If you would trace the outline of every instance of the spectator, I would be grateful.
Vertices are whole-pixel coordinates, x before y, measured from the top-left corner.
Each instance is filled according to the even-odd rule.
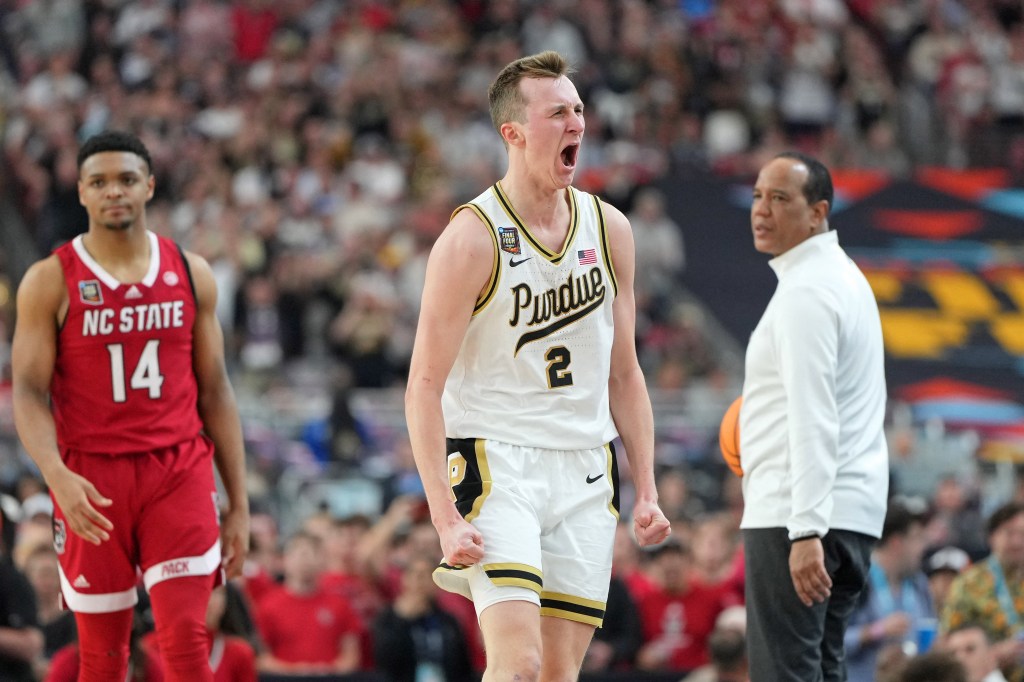
[[[932,551],[926,554],[923,564],[924,572],[928,578],[929,588],[935,613],[939,615],[943,612],[953,580],[971,563],[968,554],[963,550],[954,546],[947,546]]]
[[[965,569],[953,582],[947,602],[941,616],[940,629],[942,633],[950,633],[964,623],[976,623],[984,629],[993,643],[992,647],[1000,666],[1009,681],[1018,682],[1024,679],[1024,641],[1016,636],[1024,621],[1024,560],[1024,503],[1010,502],[998,508],[988,519],[987,530],[991,553],[987,559]]]
[[[206,629],[211,641],[209,660],[214,682],[251,682],[256,679],[256,653],[248,639],[253,633],[253,626],[243,594],[233,583],[227,583],[218,587],[212,592],[206,615]],[[154,658],[158,660],[159,645],[154,633],[149,633],[143,639],[143,646],[154,654]]]
[[[880,649],[876,658],[875,682],[900,682],[900,676],[912,656],[905,649],[902,642],[885,645]]]
[[[698,669],[683,679],[683,682],[749,682],[749,666],[746,654],[745,619],[737,625],[724,618],[730,610],[726,609],[720,616],[714,630],[708,639],[710,663]]]
[[[707,663],[709,659],[707,643],[718,616],[730,603],[729,598],[723,590],[694,583],[690,577],[692,570],[692,555],[689,547],[678,540],[670,540],[652,551],[652,572],[658,583],[658,588],[640,601],[639,606],[643,627],[644,642],[637,656],[637,666],[643,670],[691,671]]]
[[[903,669],[898,678],[899,682],[968,682],[968,678],[963,665],[947,652],[937,651],[932,651],[910,659]]]
[[[655,304],[664,306],[666,297],[677,288],[677,280],[685,267],[685,254],[681,228],[666,212],[664,193],[655,188],[647,187],[637,193],[633,209],[628,216],[636,238],[636,252],[637,274],[635,285],[637,299],[642,305]]]
[[[606,616],[602,627],[597,629],[587,651],[582,668],[584,672],[593,673],[603,671],[629,670],[633,668],[636,656],[642,642],[641,622],[637,606],[624,580],[616,574],[613,568],[606,608]]]
[[[732,515],[724,512],[705,516],[696,521],[692,535],[692,546],[694,565],[694,580],[710,587],[720,587],[733,594],[738,603],[743,602],[744,590],[743,557],[739,539],[739,527]]]
[[[72,611],[62,609],[61,602],[58,558],[52,546],[40,546],[33,550],[26,558],[24,573],[36,596],[38,621],[44,637],[43,658],[48,662],[59,648],[76,641],[76,628]]]
[[[245,368],[255,371],[262,371],[275,369],[280,365],[283,355],[281,340],[282,333],[277,299],[278,292],[272,278],[262,275],[254,275],[247,280],[242,288],[233,326],[238,330],[239,356]]]
[[[25,577],[12,563],[6,551],[0,547],[0,666],[5,682],[35,682],[32,664],[43,651],[44,637],[37,624],[37,606],[34,592]],[[11,522],[5,512],[0,510],[0,530]]]
[[[422,482],[416,469],[410,441],[406,433],[401,433],[396,438],[390,451],[390,471],[388,477],[382,482],[383,494],[382,503],[385,509],[397,498],[401,496],[409,496],[420,499],[425,504],[426,500]]]
[[[332,519],[323,541],[325,556],[325,569],[321,578],[321,585],[327,592],[335,594],[345,599],[359,615],[363,622],[370,623],[382,606],[382,598],[370,577],[370,572],[364,563],[359,550],[360,543],[372,524],[369,518],[359,514],[339,519]]]
[[[325,557],[325,570],[321,578],[321,586],[325,592],[339,596],[350,604],[364,625],[370,625],[384,605],[384,601],[359,550],[362,541],[372,524],[369,518],[359,514],[340,519],[330,519],[323,538]],[[360,639],[361,657],[364,664],[369,665],[374,661],[372,634],[368,627],[363,627]]]
[[[47,493],[37,493],[30,496],[23,501],[21,508],[21,519],[17,526],[15,543],[12,554],[12,560],[19,570],[25,571],[27,557],[39,547],[53,547],[53,524],[52,520],[53,502]]]
[[[692,494],[690,480],[680,469],[671,467],[662,467],[657,473],[656,484],[660,506],[663,508],[665,516],[674,524],[681,526],[688,526],[692,520],[704,511],[704,506],[701,500]]]
[[[324,563],[323,552],[319,538],[304,532],[293,534],[286,542],[283,555],[284,583],[266,595],[256,605],[257,626],[267,650],[259,656],[259,671],[269,673],[306,674],[336,674],[354,671],[360,664],[359,638],[362,627],[358,616],[342,597],[325,592],[320,585]]]
[[[251,515],[251,535],[250,550],[243,568],[243,589],[250,603],[257,605],[264,595],[275,587],[282,573],[277,520],[271,515],[264,512],[258,512]]]
[[[61,108],[65,105],[75,105],[82,101],[88,91],[88,85],[84,78],[74,71],[74,53],[64,50],[57,50],[49,56],[46,70],[35,76],[28,84],[23,93],[25,107],[41,115],[45,112]]]
[[[921,569],[921,559],[925,546],[925,519],[899,502],[890,501],[879,544],[874,551],[868,575],[868,583],[850,620],[845,639],[848,679],[852,682],[874,682],[879,651],[888,643],[907,643],[913,652],[917,652],[917,632],[923,627],[935,629],[935,616],[926,577]]]
[[[968,485],[955,476],[945,476],[938,483],[932,498],[934,511],[929,524],[930,541],[934,544],[947,544],[962,548],[973,557],[983,556],[987,550],[985,539],[984,520],[979,510],[979,501],[976,494],[970,492]]]
[[[448,682],[469,682],[474,679],[467,639],[458,621],[451,615],[439,607],[436,598],[438,591],[432,580],[432,572],[436,565],[430,557],[412,557],[403,568],[400,591],[393,604],[380,613],[373,624],[374,658],[377,670],[382,671],[390,682],[413,682],[436,679]]]
[[[613,548],[613,574],[623,581],[633,601],[638,604],[651,594],[658,590],[658,586],[647,570],[647,564],[650,558],[649,553],[642,551],[634,539],[630,524],[621,520],[617,526]]]
[[[988,636],[984,628],[976,624],[967,623],[951,631],[946,638],[945,645],[965,668],[968,682],[1008,682],[1000,670]]]

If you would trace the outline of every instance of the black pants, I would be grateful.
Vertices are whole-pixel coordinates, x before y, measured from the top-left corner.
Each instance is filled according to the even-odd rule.
[[[745,562],[748,656],[751,682],[845,682],[844,637],[846,626],[865,584],[875,538],[852,531],[830,530],[822,540],[826,569],[833,582],[831,596],[824,602],[808,608],[799,600],[789,572],[790,543],[786,528],[743,529]]]

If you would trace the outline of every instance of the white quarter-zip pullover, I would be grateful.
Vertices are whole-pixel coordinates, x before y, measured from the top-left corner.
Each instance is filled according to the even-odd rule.
[[[883,342],[877,305],[867,280],[838,244],[837,233],[832,230],[808,239],[768,262],[780,281],[747,347],[740,427],[740,443],[745,505],[742,528],[786,527],[792,539],[814,534],[824,536],[829,529],[843,529],[880,537],[886,509],[888,485],[888,454],[883,428],[886,399]]]

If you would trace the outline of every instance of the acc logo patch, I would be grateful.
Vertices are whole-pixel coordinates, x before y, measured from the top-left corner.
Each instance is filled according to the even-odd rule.
[[[520,239],[517,227],[498,227],[500,246],[502,251],[515,255],[519,255],[521,251]]]
[[[102,291],[99,282],[95,280],[78,281],[78,286],[80,293],[81,302],[92,305],[101,305],[103,302]]]
[[[65,552],[67,537],[65,524],[63,519],[53,519],[53,546],[57,554],[62,554]]]
[[[177,274],[171,271],[166,271],[163,275],[163,280],[166,285],[171,286],[175,286],[179,283],[179,278]]]

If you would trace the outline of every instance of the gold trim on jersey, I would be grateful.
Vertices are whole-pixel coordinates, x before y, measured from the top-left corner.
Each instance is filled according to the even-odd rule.
[[[566,594],[541,591],[541,616],[555,617],[588,624],[598,627],[602,625],[607,603]]]
[[[483,288],[475,303],[473,312],[474,316],[484,309],[493,298],[496,292],[500,276],[501,262],[500,252],[496,229],[493,223],[483,210],[474,204],[469,203],[458,206],[453,212],[451,218],[455,217],[462,209],[469,208],[474,212],[488,228],[494,249],[494,255],[491,272],[487,285]]]
[[[599,232],[603,258],[608,275],[612,285],[613,295],[617,295],[618,291],[617,280],[612,259],[612,252],[604,212],[601,204],[601,200],[596,196],[592,196],[594,202],[598,220]]]
[[[570,228],[560,252],[553,252],[534,237],[525,223],[515,210],[507,196],[502,189],[499,182],[492,185],[492,191],[504,209],[509,218],[513,220],[520,229],[526,239],[545,259],[554,264],[558,265],[571,250],[571,246],[574,242],[579,227],[580,214],[575,190],[571,187],[567,188],[569,197],[570,209]]]
[[[482,569],[495,586],[512,586],[521,587],[532,590],[538,594],[542,594],[543,576],[541,571],[529,565],[517,563],[497,563],[493,564],[485,564]]]

